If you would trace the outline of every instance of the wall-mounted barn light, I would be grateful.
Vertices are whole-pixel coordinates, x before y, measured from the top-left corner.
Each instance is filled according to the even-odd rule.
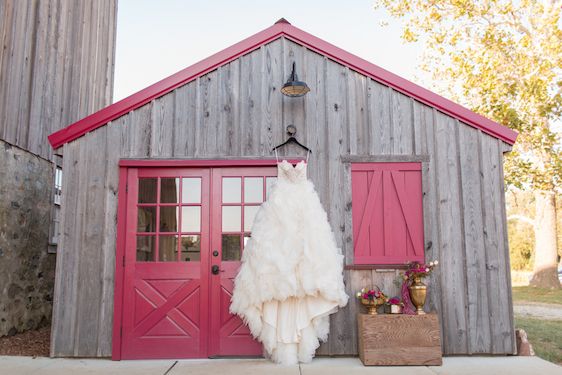
[[[288,80],[281,89],[281,92],[285,95],[291,97],[297,97],[304,96],[310,89],[305,82],[297,80],[299,79],[295,71],[296,70],[296,66],[295,62],[293,62],[291,75]]]

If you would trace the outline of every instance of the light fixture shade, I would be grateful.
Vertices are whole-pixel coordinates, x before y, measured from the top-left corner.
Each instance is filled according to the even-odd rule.
[[[292,71],[291,75],[287,82],[283,86],[280,91],[285,95],[291,97],[299,97],[304,95],[310,91],[310,89],[305,82],[299,81],[295,71],[295,62],[293,62]]]
[[[304,95],[310,91],[310,89],[305,82],[299,81],[289,81],[281,87],[281,92],[285,95],[291,97],[299,97]]]

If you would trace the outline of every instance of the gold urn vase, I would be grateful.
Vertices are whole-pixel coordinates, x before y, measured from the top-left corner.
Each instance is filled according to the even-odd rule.
[[[427,292],[427,286],[422,282],[420,277],[414,277],[414,282],[408,287],[411,300],[413,304],[416,308],[416,314],[420,315],[425,314],[423,308],[425,303]]]
[[[371,315],[377,315],[377,308],[383,304],[384,304],[384,301],[380,299],[372,299],[361,298],[361,303],[365,306],[367,307],[368,314]]]

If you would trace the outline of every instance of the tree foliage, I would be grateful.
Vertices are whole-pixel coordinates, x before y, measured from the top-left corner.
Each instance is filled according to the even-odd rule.
[[[508,183],[521,188],[548,191],[559,191],[562,181],[562,159],[560,143],[560,131],[554,127],[561,127],[560,118],[562,107],[562,33],[560,27],[561,1],[455,0],[375,0],[375,7],[384,7],[393,16],[405,20],[403,38],[407,41],[422,41],[427,48],[422,67],[432,75],[434,87],[443,94],[483,115],[520,132],[516,145],[506,159],[506,179]]]

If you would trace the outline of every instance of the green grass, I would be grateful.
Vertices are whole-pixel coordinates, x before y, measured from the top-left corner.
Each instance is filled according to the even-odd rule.
[[[513,295],[513,303],[522,302],[535,302],[557,304],[562,304],[562,289],[553,290],[549,289],[543,289],[526,286],[521,287],[512,287]]]
[[[525,318],[515,316],[515,324],[516,328],[524,329],[527,333],[529,341],[534,349],[536,355],[541,358],[562,366],[562,320],[544,320],[532,318]]]

